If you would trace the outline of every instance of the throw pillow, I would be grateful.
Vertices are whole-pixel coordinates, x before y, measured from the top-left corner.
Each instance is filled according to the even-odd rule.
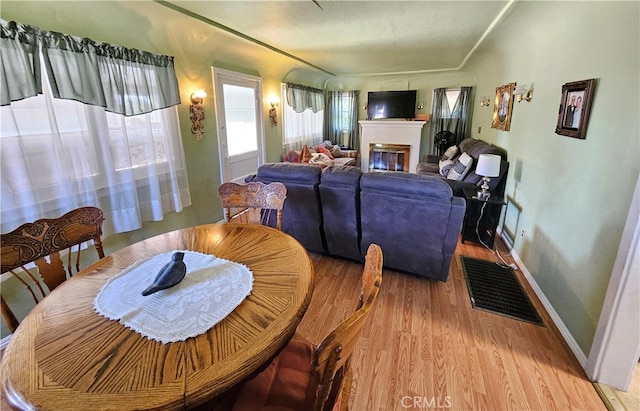
[[[300,157],[300,161],[304,163],[308,163],[311,160],[312,156],[312,155],[307,145],[305,145],[302,150],[301,156]]]
[[[471,168],[474,159],[465,152],[460,155],[447,175],[447,179],[462,181]]]
[[[311,164],[318,164],[326,166],[330,166],[334,165],[334,161],[327,156],[326,154],[322,153],[314,153],[311,158],[309,162]]]
[[[299,151],[290,150],[288,156],[289,161],[292,162],[300,162],[301,154],[301,152]]]
[[[338,145],[334,145],[330,150],[331,153],[334,158],[341,157],[342,154],[341,149]]]
[[[447,177],[454,164],[454,160],[445,160],[439,162],[439,171],[441,175]]]
[[[454,145],[448,148],[447,149],[442,156],[440,160],[442,161],[455,159],[454,158],[458,152],[458,147]]]
[[[328,149],[321,145],[320,145],[318,146],[317,147],[317,152],[323,154],[325,154],[329,159],[333,160],[334,158],[330,151]]]

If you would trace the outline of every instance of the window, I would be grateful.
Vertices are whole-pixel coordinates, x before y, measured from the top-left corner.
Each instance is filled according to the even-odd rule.
[[[351,127],[353,121],[350,114],[352,110],[351,106],[353,102],[353,99],[348,92],[341,92],[341,125],[343,133],[348,133]]]
[[[298,113],[287,102],[287,94],[286,89],[287,85],[283,85],[282,92],[282,100],[283,122],[284,134],[283,143],[285,151],[296,150],[301,150],[304,145],[311,146],[321,144],[323,137],[323,131],[324,109],[321,109],[314,113],[310,107]]]
[[[446,93],[446,97],[449,107],[449,109],[453,112],[455,106],[461,91],[460,89],[448,89],[444,92]]]
[[[227,130],[227,137],[228,155],[231,156],[258,150],[258,139],[256,127],[256,121],[255,104],[256,98],[253,88],[224,84],[224,96],[225,118]]]
[[[459,143],[470,135],[471,113],[470,97],[472,88],[467,86],[463,86],[459,88],[436,88],[433,92],[431,115],[430,138],[433,145],[433,149],[432,154],[436,154],[440,155],[448,146]],[[443,141],[440,134],[446,131],[454,134]]]
[[[10,231],[26,221],[49,217],[57,217],[74,208],[90,205],[102,208],[106,216],[104,228],[105,234],[128,231],[140,228],[142,221],[158,221],[169,211],[179,211],[191,202],[176,106],[134,116],[125,116],[105,111],[102,107],[87,105],[71,100],[53,98],[46,74],[43,78],[43,94],[14,102],[0,108],[0,133],[2,198],[1,225],[2,232]]]

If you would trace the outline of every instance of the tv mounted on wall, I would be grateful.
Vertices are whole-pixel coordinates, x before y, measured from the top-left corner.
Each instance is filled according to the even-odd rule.
[[[367,115],[368,119],[377,119],[400,118],[411,119],[415,117],[417,90],[405,90],[403,91],[382,91],[368,92]]]

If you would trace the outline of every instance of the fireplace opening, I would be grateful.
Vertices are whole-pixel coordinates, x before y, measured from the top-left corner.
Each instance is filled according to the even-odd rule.
[[[369,171],[398,171],[409,172],[410,145],[383,144],[377,143],[369,145]]]

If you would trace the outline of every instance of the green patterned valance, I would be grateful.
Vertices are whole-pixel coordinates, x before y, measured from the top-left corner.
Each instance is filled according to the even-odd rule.
[[[294,109],[295,112],[300,113],[310,108],[314,113],[324,109],[324,94],[322,90],[298,84],[290,83],[286,83],[286,88],[287,104]]]
[[[108,111],[126,115],[137,115],[180,104],[179,90],[172,57],[96,42],[87,38],[81,38],[54,32],[41,31],[36,27],[0,20],[0,104],[3,105],[41,93],[41,67],[45,70],[52,87],[53,95],[58,98],[76,100],[84,103],[103,107]]]

